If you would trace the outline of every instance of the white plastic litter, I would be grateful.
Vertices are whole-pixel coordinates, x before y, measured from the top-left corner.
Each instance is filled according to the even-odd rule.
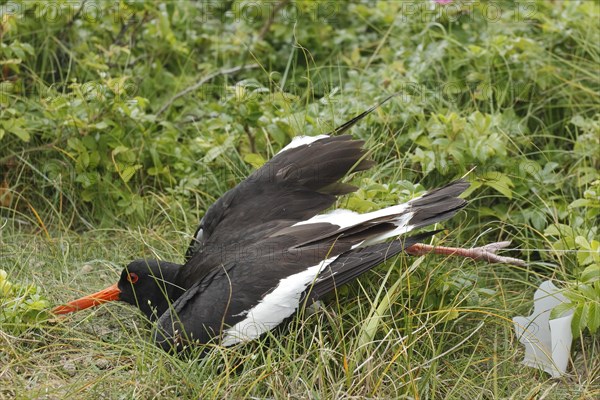
[[[556,378],[565,374],[568,363],[572,341],[571,323],[573,316],[572,310],[557,319],[550,319],[551,310],[558,305],[569,301],[560,291],[551,281],[544,281],[534,293],[534,312],[528,317],[519,316],[513,318],[516,334],[521,343],[525,345],[525,357],[523,362],[526,366],[542,369]]]

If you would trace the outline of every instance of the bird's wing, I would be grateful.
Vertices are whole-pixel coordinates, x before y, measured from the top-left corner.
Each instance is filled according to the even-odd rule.
[[[247,234],[257,226],[261,225],[263,230],[275,230],[287,225],[310,218],[333,204],[337,195],[347,194],[357,189],[353,186],[337,182],[349,173],[366,170],[374,164],[365,158],[365,152],[362,148],[363,141],[355,141],[348,135],[336,136],[343,134],[355,124],[392,97],[392,95],[338,127],[328,135],[321,135],[313,137],[303,136],[296,137],[292,142],[245,180],[219,198],[207,211],[201,221],[185,254],[185,261],[189,262],[192,258],[203,246],[221,243],[225,240],[241,244],[247,239],[256,240]],[[200,265],[197,261],[191,265]]]
[[[364,214],[358,214],[350,211],[336,212],[318,216],[275,232],[238,251],[233,249],[217,252],[220,258],[211,260],[216,267],[203,277],[190,275],[187,282],[197,282],[174,303],[174,309],[166,312],[159,320],[160,335],[169,343],[178,338],[178,332],[184,332],[203,343],[220,336],[225,346],[256,338],[279,324],[294,313],[301,305],[303,296],[319,297],[336,287],[349,281],[386,259],[386,252],[396,254],[407,245],[425,237],[410,238],[403,244],[388,244],[372,246],[394,236],[400,236],[417,228],[450,218],[467,203],[456,197],[469,186],[461,179],[403,204]],[[371,246],[363,250],[361,246]]]

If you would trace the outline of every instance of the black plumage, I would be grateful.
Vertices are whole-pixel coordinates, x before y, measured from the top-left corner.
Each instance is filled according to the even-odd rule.
[[[458,197],[469,185],[463,180],[456,181],[406,203],[363,215],[342,210],[326,214],[319,214],[332,206],[338,196],[357,190],[353,186],[340,182],[348,174],[369,169],[374,163],[367,159],[363,141],[353,140],[350,135],[324,136],[313,138],[304,137],[293,142],[245,180],[218,199],[206,212],[185,255],[185,265],[152,260],[136,260],[126,267],[117,286],[96,297],[90,296],[55,309],[56,313],[64,313],[91,306],[106,300],[119,299],[138,306],[150,319],[157,320],[155,341],[165,349],[178,351],[187,344],[193,342],[229,345],[256,338],[291,315],[307,300],[314,301],[416,243],[430,236],[432,232],[407,237],[407,232],[450,218],[467,203]],[[375,108],[373,107],[336,129],[331,135],[343,133]],[[390,242],[379,243],[391,237],[401,237]]]

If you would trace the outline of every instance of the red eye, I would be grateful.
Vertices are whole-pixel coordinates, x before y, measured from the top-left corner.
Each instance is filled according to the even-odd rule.
[[[137,282],[139,278],[137,274],[135,273],[129,273],[127,277],[127,279],[130,283],[135,284]]]

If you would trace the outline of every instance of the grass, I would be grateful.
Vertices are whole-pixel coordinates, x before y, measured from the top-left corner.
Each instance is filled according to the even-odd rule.
[[[133,308],[122,304],[106,305],[62,319],[47,320],[18,335],[10,324],[0,322],[0,399],[306,398],[381,399],[592,399],[600,397],[600,338],[586,331],[574,342],[568,373],[558,380],[521,364],[523,348],[513,334],[512,317],[531,313],[533,292],[544,279],[572,285],[581,271],[575,247],[558,250],[554,237],[545,233],[552,224],[567,224],[582,238],[597,235],[597,208],[569,206],[593,190],[600,163],[597,153],[600,94],[597,4],[583,1],[535,3],[535,18],[517,21],[511,13],[515,4],[500,1],[504,18],[491,24],[480,17],[483,4],[448,18],[427,13],[402,21],[400,2],[353,3],[326,22],[312,17],[298,25],[277,15],[263,41],[255,38],[264,21],[236,19],[233,13],[206,15],[189,1],[162,6],[141,2],[127,21],[112,17],[46,24],[42,18],[6,16],[0,23],[3,42],[0,55],[8,67],[3,72],[0,121],[6,132],[0,138],[0,184],[6,184],[12,201],[5,203],[0,185],[0,266],[13,282],[37,284],[54,305],[114,284],[123,266],[140,256],[180,262],[199,215],[219,196],[253,170],[248,155],[268,158],[295,135],[323,133],[391,92],[404,92],[352,130],[354,136],[365,140],[378,166],[354,179],[363,190],[339,201],[340,205],[362,211],[395,203],[413,192],[443,184],[476,166],[469,179],[480,186],[469,195],[470,206],[446,224],[436,243],[471,246],[512,239],[512,255],[528,260],[526,269],[438,257],[398,257],[331,295],[314,313],[304,312],[259,340],[230,348],[211,348],[204,357],[174,358],[151,343],[152,326]],[[156,111],[176,93],[214,71],[248,62],[262,65],[244,74],[216,78],[206,89],[177,100],[159,116]],[[238,100],[234,84],[247,82],[268,90],[264,97]],[[136,90],[133,96],[114,96],[110,88],[122,78]],[[12,135],[7,122],[23,121],[31,141]],[[498,173],[508,183],[498,191],[487,172]],[[444,85],[458,82],[465,86],[455,95],[444,94]],[[86,93],[87,82],[105,91]],[[121,173],[129,167],[135,171],[128,181]],[[309,3],[297,2],[304,12],[310,11]],[[485,87],[492,88],[496,96],[485,96]],[[20,47],[31,44],[31,56]]]
[[[18,338],[2,332],[0,339],[1,355],[0,380],[4,381],[0,394],[1,398],[215,398],[388,398],[491,399],[504,398],[591,399],[598,394],[600,342],[597,337],[584,336],[575,344],[571,372],[560,380],[549,379],[545,373],[522,367],[523,352],[513,333],[511,316],[529,314],[534,270],[524,271],[511,266],[479,264],[471,261],[426,257],[417,259],[401,256],[341,290],[313,314],[303,313],[281,329],[256,342],[229,348],[214,348],[203,358],[178,359],[159,350],[151,342],[151,326],[131,306],[112,304],[46,323]],[[55,304],[107,286],[115,282],[121,269],[129,260],[142,256],[179,260],[188,239],[180,232],[192,231],[182,215],[169,211],[156,226],[134,230],[91,230],[81,234],[52,232],[50,237],[25,233],[6,222],[0,238],[3,247],[2,268],[7,269],[13,280],[32,282],[43,287],[49,298]],[[470,273],[477,281],[475,286],[461,288],[434,308],[424,302],[435,294],[436,280]],[[477,293],[481,287],[491,289],[493,294]],[[407,279],[418,274],[426,279]],[[458,220],[469,219],[464,213]]]

